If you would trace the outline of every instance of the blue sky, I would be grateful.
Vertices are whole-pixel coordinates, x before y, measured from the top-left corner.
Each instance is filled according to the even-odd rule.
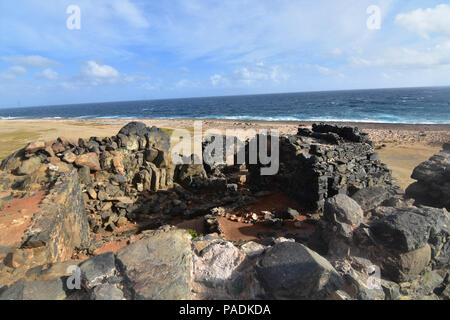
[[[329,0],[306,1],[302,0],[186,0],[157,1],[140,0],[0,0],[0,107],[8,107],[185,97],[368,88],[450,85],[450,5],[441,1],[423,0]],[[70,5],[77,5],[81,10],[81,30],[69,30],[65,24],[70,15],[65,12]],[[375,5],[381,9],[381,28],[373,31],[367,27],[367,7]]]

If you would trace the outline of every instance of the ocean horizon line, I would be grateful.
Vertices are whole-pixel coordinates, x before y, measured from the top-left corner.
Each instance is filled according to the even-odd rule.
[[[362,90],[330,91],[275,94],[193,98],[179,99],[167,99],[79,104],[35,107],[24,107],[9,109],[0,109],[0,119],[59,119],[63,118],[72,119],[86,119],[91,118],[104,119],[222,119],[256,121],[304,121],[372,123],[415,124],[450,124],[450,87],[427,87],[423,88],[380,89]]]
[[[188,100],[216,98],[236,98],[240,97],[263,96],[285,95],[296,94],[332,93],[337,92],[360,92],[371,91],[394,90],[423,89],[450,89],[450,85],[443,86],[430,86],[408,87],[397,87],[375,88],[347,89],[320,90],[302,91],[275,92],[267,93],[256,93],[240,94],[218,95],[193,96],[170,98],[152,98],[148,99],[126,100],[96,101],[76,103],[66,103],[52,104],[23,106],[9,107],[0,106],[0,110],[4,110],[26,108],[56,107],[67,106],[78,106],[96,104],[125,103],[155,101],[165,101]]]

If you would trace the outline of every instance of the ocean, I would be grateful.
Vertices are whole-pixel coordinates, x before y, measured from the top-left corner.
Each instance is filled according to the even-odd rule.
[[[30,107],[0,109],[0,119],[72,118],[100,118],[104,119],[125,118],[162,118],[235,119],[254,120],[331,121],[387,123],[429,124],[450,124],[450,87],[441,87],[437,88],[417,88],[361,90],[295,93],[216,97],[177,99],[98,103],[70,105]]]

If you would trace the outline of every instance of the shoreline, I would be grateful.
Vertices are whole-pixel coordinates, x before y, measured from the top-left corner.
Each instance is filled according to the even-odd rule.
[[[178,129],[187,129],[192,130],[196,121],[201,121],[204,132],[211,129],[226,130],[239,129],[246,130],[250,129],[259,130],[268,129],[266,130],[276,129],[282,134],[295,134],[299,126],[311,127],[315,123],[325,123],[333,125],[358,127],[359,129],[368,133],[372,141],[376,143],[382,143],[386,142],[400,144],[404,143],[411,144],[417,143],[437,146],[446,142],[450,141],[450,124],[410,124],[355,122],[317,121],[297,121],[285,120],[281,121],[257,120],[211,119],[190,118],[182,119],[118,118],[113,119],[95,118],[75,119],[71,118],[59,119],[12,119],[8,120],[0,119],[0,146],[3,141],[1,134],[23,131],[25,133],[32,130],[34,136],[38,133],[42,139],[57,138],[54,134],[45,134],[45,131],[57,133],[68,137],[73,134],[79,134],[81,138],[90,137],[85,130],[76,130],[77,127],[86,127],[95,135],[102,133],[109,135],[115,135],[122,126],[133,121],[140,121],[148,125],[171,130]]]
[[[341,120],[281,120],[276,119],[274,120],[256,119],[210,118],[152,118],[126,117],[118,118],[114,117],[108,118],[104,117],[82,118],[65,118],[61,117],[47,118],[14,118],[16,117],[6,118],[0,117],[0,121],[62,121],[85,122],[106,122],[111,123],[129,121],[127,122],[136,121],[196,121],[206,121],[229,122],[240,122],[244,123],[248,122],[255,123],[261,123],[272,124],[276,123],[293,124],[300,124],[311,125],[315,123],[324,123],[336,125],[354,125],[363,127],[386,126],[398,126],[403,127],[422,126],[445,127],[446,129],[450,129],[450,123],[416,123],[394,122],[379,122],[363,121]]]

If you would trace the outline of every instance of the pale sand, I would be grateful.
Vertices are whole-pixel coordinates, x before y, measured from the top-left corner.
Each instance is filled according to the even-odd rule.
[[[450,125],[414,125],[392,124],[346,123],[338,123],[342,125],[348,125],[357,126],[368,133],[377,146],[385,144],[385,147],[379,150],[382,161],[388,165],[401,186],[405,189],[413,181],[410,177],[413,170],[417,165],[426,160],[439,151],[443,143],[450,140]],[[4,158],[13,152],[23,147],[29,142],[39,139],[52,140],[62,136],[70,139],[87,138],[94,136],[103,137],[116,135],[121,127],[134,119],[88,119],[72,120],[38,119],[36,120],[0,120],[0,159]],[[257,130],[264,129],[276,129],[283,133],[291,134],[296,132],[299,124],[309,127],[313,122],[301,122],[279,121],[270,122],[262,121],[232,120],[209,120],[202,120],[203,130],[216,129],[222,130],[225,135],[225,129],[253,129]],[[191,119],[139,119],[148,125],[172,130],[180,128],[193,130],[195,120]]]
[[[443,148],[439,147],[426,145],[389,145],[379,151],[382,162],[386,163],[393,173],[393,176],[398,180],[398,184],[404,189],[416,181],[411,178],[412,171],[421,163],[429,159],[433,155],[440,151]]]

